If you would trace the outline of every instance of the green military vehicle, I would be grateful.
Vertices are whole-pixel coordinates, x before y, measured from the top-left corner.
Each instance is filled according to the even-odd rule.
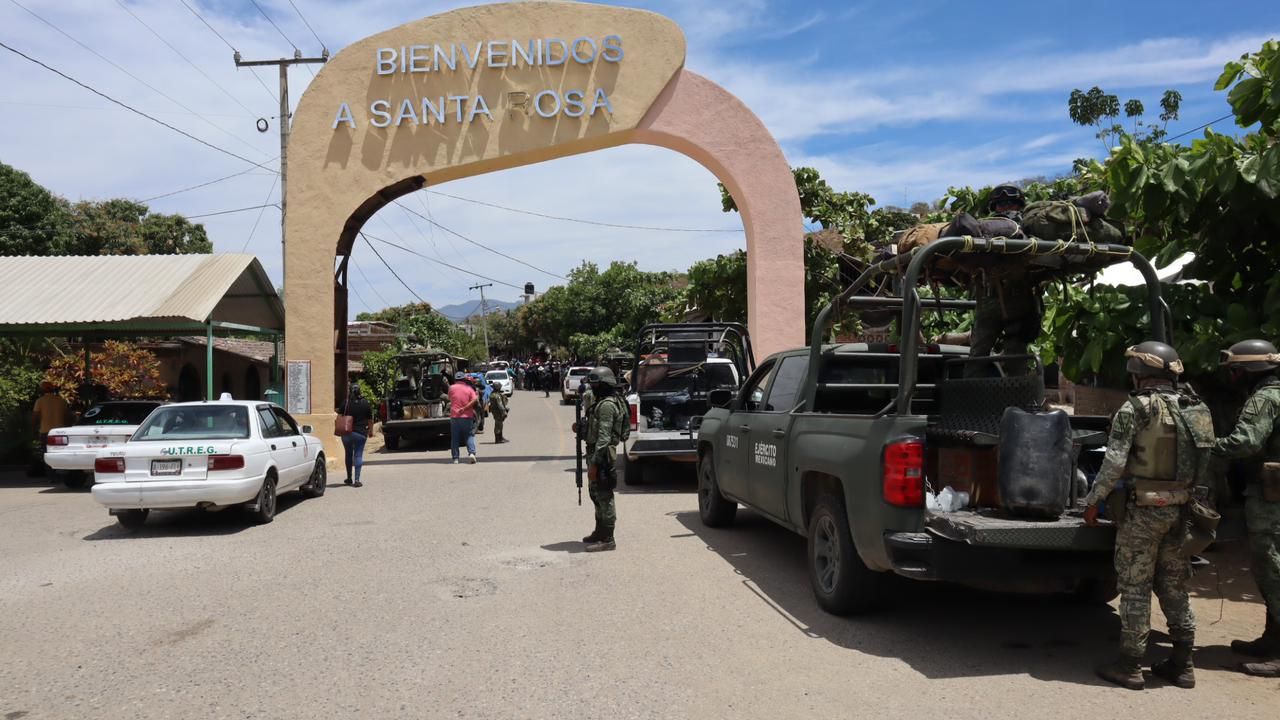
[[[398,372],[396,382],[381,403],[379,410],[386,449],[393,451],[398,449],[406,442],[421,442],[429,438],[447,436],[450,431],[450,413],[447,395],[449,385],[455,373],[467,369],[467,360],[440,351],[420,350],[404,352],[396,357]]]
[[[1098,458],[1109,419],[1044,412],[1043,368],[1028,355],[969,359],[968,347],[925,344],[919,334],[921,310],[973,308],[973,301],[919,298],[917,283],[942,263],[951,271],[1021,263],[1047,280],[1090,274],[1116,262],[1131,261],[1147,281],[1153,339],[1167,339],[1168,316],[1154,271],[1146,260],[1127,246],[945,237],[910,253],[871,266],[836,302],[844,307],[901,308],[901,344],[821,344],[833,306],[822,309],[813,326],[811,347],[777,353],[763,361],[738,392],[716,391],[698,430],[699,512],[707,527],[730,526],[740,504],[808,538],[807,562],[812,589],[821,607],[837,615],[872,610],[886,603],[891,573],[911,579],[949,581],[1003,591],[1072,591],[1107,601],[1114,597],[1114,525],[1087,526],[1082,519],[1086,474],[1076,468],[1082,454]],[[1046,514],[1031,517],[1001,497],[1050,480],[1054,485]],[[1017,462],[1053,447],[1070,452],[1065,471],[1012,475]],[[1060,433],[1001,437],[1001,427],[1012,420],[1057,420]],[[876,279],[901,279],[901,297],[873,297],[857,294]],[[966,363],[983,363],[985,372],[963,377]]]

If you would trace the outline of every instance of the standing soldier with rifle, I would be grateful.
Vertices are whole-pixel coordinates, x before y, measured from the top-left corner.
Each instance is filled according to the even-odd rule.
[[[588,374],[587,381],[591,386],[592,406],[583,413],[583,405],[579,405],[579,418],[585,418],[585,437],[588,472],[589,495],[595,507],[595,530],[583,539],[588,552],[610,551],[616,548],[614,533],[616,522],[616,510],[614,493],[617,483],[616,458],[616,446],[629,435],[629,416],[624,401],[616,393],[617,379],[608,367],[597,367]],[[582,438],[583,423],[581,419],[574,427]],[[579,488],[581,481],[581,470],[579,469]]]
[[[1240,670],[1251,675],[1273,678],[1280,677],[1280,426],[1280,380],[1277,376],[1280,358],[1274,345],[1264,340],[1255,339],[1239,342],[1222,352],[1221,364],[1227,368],[1234,383],[1246,387],[1251,394],[1240,413],[1234,431],[1228,436],[1218,440],[1213,449],[1215,454],[1229,459],[1247,459],[1251,465],[1246,488],[1245,518],[1252,554],[1252,571],[1266,608],[1265,628],[1261,637],[1252,641],[1235,640],[1231,644],[1232,651],[1263,660],[1242,665]]]

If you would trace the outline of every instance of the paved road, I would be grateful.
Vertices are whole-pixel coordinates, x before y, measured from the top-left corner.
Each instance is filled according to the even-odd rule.
[[[479,465],[447,465],[447,449],[374,455],[361,490],[335,483],[321,500],[283,500],[275,523],[247,528],[236,514],[160,513],[138,534],[125,533],[85,494],[14,480],[0,487],[0,717],[15,718],[661,718],[922,717],[926,712],[949,718],[1120,717],[1275,717],[1280,685],[1228,673],[1228,638],[1257,631],[1261,610],[1238,556],[1219,557],[1220,575],[1201,573],[1194,606],[1201,619],[1200,688],[1191,692],[1160,686],[1141,694],[1104,686],[1091,675],[1091,664],[1109,654],[1119,629],[1113,608],[910,584],[895,610],[863,619],[836,619],[817,610],[805,581],[802,540],[744,512],[734,530],[710,531],[699,526],[691,476],[660,473],[662,484],[622,489],[617,553],[584,554],[578,541],[591,527],[590,503],[577,507],[568,427],[573,412],[533,392],[515,397],[506,446],[482,445]]]

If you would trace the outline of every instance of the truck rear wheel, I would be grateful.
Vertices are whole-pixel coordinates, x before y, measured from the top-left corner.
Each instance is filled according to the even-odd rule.
[[[843,500],[830,494],[819,497],[810,517],[807,538],[809,574],[812,588],[819,605],[827,612],[837,615],[845,615],[871,611],[883,605],[888,579],[887,574],[869,570],[860,558],[853,543]]]
[[[721,493],[715,475],[712,452],[706,452],[700,457],[698,467],[698,499],[700,519],[705,526],[714,528],[731,526],[734,521],[738,507],[737,503],[724,497]]]
[[[384,429],[384,446],[389,451],[395,451],[399,448],[400,439],[398,435],[393,433],[387,433]]]

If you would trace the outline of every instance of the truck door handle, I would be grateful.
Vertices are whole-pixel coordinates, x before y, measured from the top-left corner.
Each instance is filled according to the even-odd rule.
[[[293,441],[292,444],[293,447],[297,447],[297,442],[295,441]]]
[[[739,429],[744,432],[749,432],[751,428],[747,425],[741,425]]]
[[[772,436],[781,438],[786,436],[786,432],[780,429],[776,429],[772,431]]]
[[[276,450],[277,449],[275,444],[272,444],[271,447],[272,450]]]

